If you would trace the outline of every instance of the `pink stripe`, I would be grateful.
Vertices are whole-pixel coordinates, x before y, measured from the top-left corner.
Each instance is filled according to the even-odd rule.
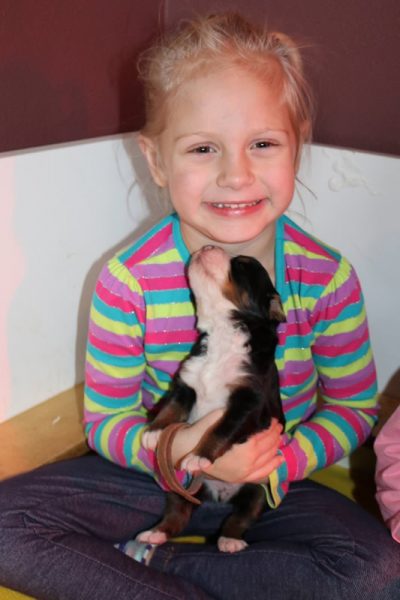
[[[118,347],[123,346],[129,347],[134,345],[137,346],[137,338],[132,338],[129,334],[129,330],[126,335],[117,334],[111,331],[103,329],[97,325],[92,321],[90,321],[90,331],[92,335],[103,343]],[[141,339],[139,337],[139,342]]]
[[[319,244],[307,236],[303,234],[299,231],[295,229],[288,224],[286,224],[285,228],[292,240],[305,248],[309,251],[326,257],[332,260],[332,255]]]
[[[172,224],[169,224],[158,232],[143,244],[130,258],[125,261],[125,265],[128,269],[153,255],[159,248],[168,238],[172,233]]]
[[[335,304],[327,305],[329,306],[313,316],[312,323],[318,322],[321,317],[325,320],[329,320],[334,321],[348,305],[358,303],[360,300],[360,290],[355,288],[350,295],[344,298]],[[333,296],[337,297],[338,291],[337,290]],[[325,297],[330,301],[329,300],[329,296]]]
[[[143,287],[150,291],[154,290],[157,291],[168,290],[183,289],[181,288],[188,289],[188,281],[186,277],[182,276],[177,276],[175,277],[168,277],[146,278],[142,278]]]
[[[299,282],[310,285],[314,284],[321,285],[326,285],[332,280],[332,276],[330,273],[312,272],[308,272],[304,270],[300,269],[295,269],[288,267],[286,270],[287,276],[290,281]]]
[[[123,399],[130,396],[135,394],[141,386],[137,384],[135,385],[125,385],[127,386],[98,384],[87,373],[86,380],[86,384],[94,391],[101,395],[111,398],[119,398]]]
[[[296,476],[297,466],[297,458],[294,453],[292,446],[295,440],[293,440],[290,445],[284,446],[281,450],[286,462],[286,466],[288,474],[289,481],[294,481]]]
[[[336,458],[334,439],[331,433],[328,433],[327,429],[321,425],[317,423],[310,423],[310,427],[318,436],[323,444],[326,457],[326,460],[324,460],[324,465],[332,464]]]
[[[143,347],[139,344],[134,345],[131,340],[131,345],[127,346],[120,346],[113,344],[111,344],[96,337],[89,331],[88,339],[91,344],[96,348],[104,352],[113,356],[141,356],[143,353]]]
[[[363,336],[368,329],[366,321],[363,321],[357,328],[349,332],[345,333],[340,333],[334,334],[334,338],[336,346],[344,346],[351,343],[353,339]],[[328,346],[328,347],[332,345],[332,335],[319,335],[318,340],[318,348],[321,348],[323,346]]]
[[[146,334],[146,344],[152,344],[156,345],[160,344],[169,344],[190,343],[194,343],[198,336],[197,330],[190,330],[188,331],[160,331]]]
[[[101,281],[98,281],[96,288],[96,292],[99,298],[106,304],[111,307],[114,307],[128,313],[135,311],[135,305],[131,302],[123,298],[120,294],[112,293],[103,285]],[[117,280],[116,280],[120,288],[127,287]],[[128,293],[131,294],[130,290],[128,289]]]
[[[363,443],[369,434],[370,430],[368,423],[361,418],[362,417],[358,418],[354,410],[346,407],[330,407],[326,410],[337,414],[350,424],[357,436],[359,444]],[[375,409],[375,413],[377,413],[379,409]]]
[[[87,439],[89,446],[93,449],[97,451],[97,448],[95,448],[94,439],[97,430],[103,421],[101,420],[93,424],[89,432],[88,438]]]
[[[123,424],[120,424],[119,429],[115,443],[115,454],[116,460],[119,464],[123,465],[127,465],[127,460],[124,454],[124,443],[127,432],[131,429],[132,425],[136,425],[136,421],[132,424],[132,418],[128,418]]]
[[[341,355],[357,351],[362,344],[369,340],[369,335],[367,329],[362,336],[345,345],[341,346],[335,342],[336,340],[336,336],[331,336],[332,346],[318,346],[318,348],[315,348],[315,353],[320,356],[337,357],[338,353],[338,349],[340,346],[340,353]]]
[[[308,321],[297,321],[295,322],[288,322],[281,325],[279,331],[278,329],[279,336],[284,335],[285,339],[292,336],[304,336],[308,335],[311,331]],[[298,313],[300,311],[297,311],[297,316],[301,316]],[[283,345],[282,341],[279,342]],[[288,319],[289,321],[289,314]]]
[[[308,458],[306,454],[300,446],[298,441],[296,438],[292,438],[288,445],[281,449],[283,453],[287,462],[288,474],[288,480],[293,481],[302,478],[308,463]]]
[[[312,375],[313,371],[313,366],[304,371],[300,372],[295,372],[286,374],[282,372],[280,382],[282,387],[296,386],[302,383]],[[287,367],[289,363],[285,366]]]
[[[304,405],[312,399],[316,391],[314,385],[308,390],[299,396],[296,396],[294,400],[285,400],[283,405],[285,413],[289,412],[289,411],[294,409],[300,405],[304,404]]]
[[[351,386],[347,386],[343,388],[327,388],[327,394],[333,398],[340,399],[347,399],[361,393],[367,389],[375,383],[376,379],[375,373],[374,371],[371,375],[364,379],[360,382]]]

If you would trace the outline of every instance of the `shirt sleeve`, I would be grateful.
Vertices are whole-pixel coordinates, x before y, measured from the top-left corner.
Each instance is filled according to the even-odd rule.
[[[312,356],[318,378],[319,407],[309,417],[302,421],[290,432],[283,436],[280,451],[285,459],[282,465],[270,475],[267,491],[267,500],[271,507],[277,507],[288,490],[291,481],[304,479],[315,470],[331,465],[350,453],[366,440],[377,418],[377,384],[375,367],[370,344],[367,320],[362,292],[356,273],[349,263],[342,258],[335,273],[310,312],[309,319],[313,332]]]
[[[380,431],[375,441],[374,448],[377,460],[375,477],[377,490],[376,494],[376,498],[385,522],[391,531],[393,538],[400,543],[400,405]]]
[[[164,489],[169,489],[159,471],[155,453],[144,449],[141,444],[142,433],[148,422],[148,412],[142,402],[142,386],[146,365],[143,342],[146,322],[143,292],[137,280],[117,258],[113,258],[103,269],[98,279],[93,298],[90,313],[85,373],[84,420],[85,432],[89,447],[109,460],[124,467],[136,469],[152,475]],[[184,485],[190,480],[185,472],[177,471],[178,478]]]

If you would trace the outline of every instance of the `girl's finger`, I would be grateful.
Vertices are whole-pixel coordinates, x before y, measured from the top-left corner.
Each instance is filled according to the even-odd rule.
[[[265,483],[272,472],[280,466],[285,460],[283,456],[277,455],[272,459],[263,467],[259,469],[254,471],[246,478],[246,482],[251,483]]]
[[[278,430],[272,431],[270,435],[259,439],[255,441],[255,451],[258,455],[262,455],[264,453],[274,449],[278,449],[280,444],[281,434],[281,429],[276,429]]]
[[[261,469],[277,456],[279,456],[278,453],[278,447],[274,447],[272,448],[267,450],[261,454],[253,461],[252,466],[252,471],[256,469]]]

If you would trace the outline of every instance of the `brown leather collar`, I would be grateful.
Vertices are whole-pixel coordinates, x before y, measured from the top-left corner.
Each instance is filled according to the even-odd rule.
[[[190,485],[186,490],[177,479],[174,466],[172,463],[171,449],[173,440],[178,430],[189,427],[187,423],[173,423],[165,428],[160,435],[156,452],[160,471],[172,491],[182,496],[194,504],[200,505],[201,501],[194,497],[202,485],[203,477],[199,476],[194,477]]]

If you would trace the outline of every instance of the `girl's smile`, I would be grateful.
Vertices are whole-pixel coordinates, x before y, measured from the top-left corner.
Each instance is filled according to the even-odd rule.
[[[262,203],[266,201],[266,199],[262,199],[258,200],[231,203],[217,202],[206,203],[209,209],[216,212],[216,214],[232,217],[238,216],[239,217],[257,211],[260,207]]]
[[[168,188],[172,203],[180,217],[182,233],[189,250],[193,252],[203,245],[211,243],[232,246],[238,251],[244,243],[249,254],[253,240],[258,246],[268,246],[272,252],[275,221],[286,209],[291,202],[294,190],[296,143],[287,109],[281,98],[279,81],[272,86],[258,76],[239,67],[230,67],[197,77],[183,84],[168,106],[166,127],[157,140],[142,137],[141,143],[156,183]],[[253,254],[265,263],[267,257]]]

